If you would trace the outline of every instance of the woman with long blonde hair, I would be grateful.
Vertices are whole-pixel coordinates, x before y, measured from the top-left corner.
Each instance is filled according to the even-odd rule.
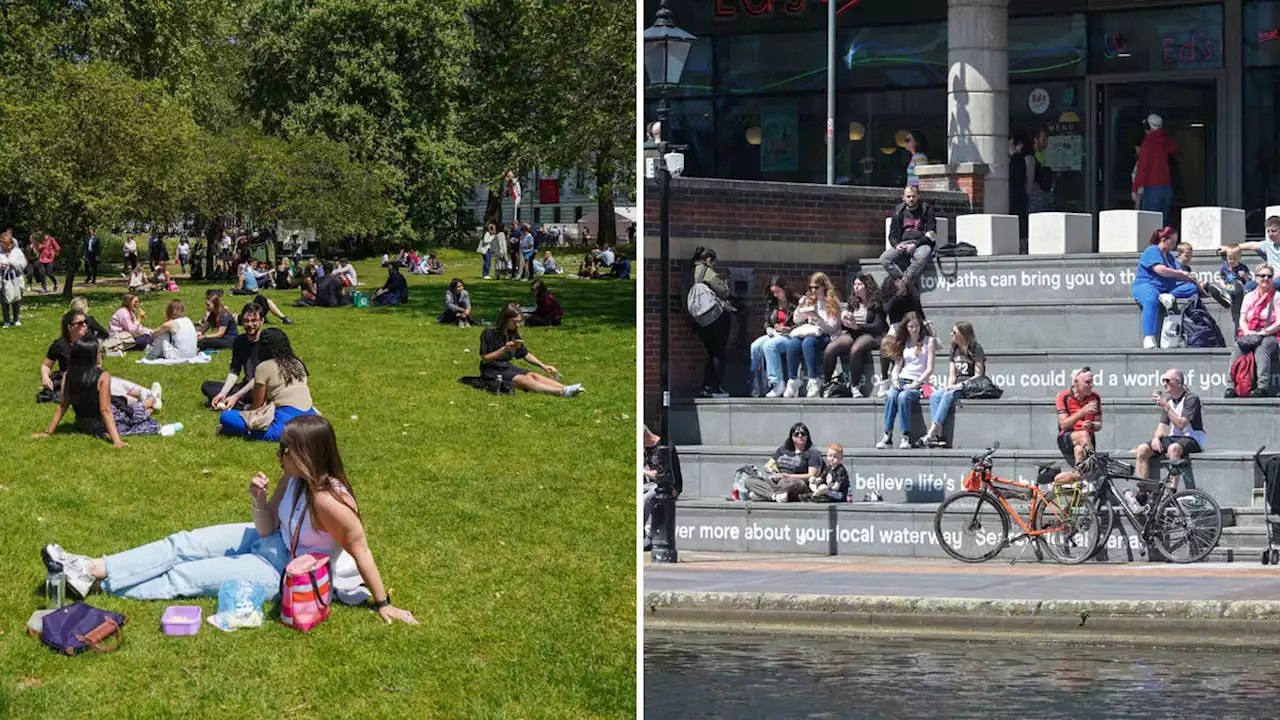
[[[914,312],[908,312],[892,333],[887,337],[883,347],[893,362],[890,378],[890,389],[884,403],[884,437],[875,447],[882,450],[891,447],[893,422],[896,416],[902,433],[899,449],[909,449],[913,446],[910,437],[913,406],[918,403],[922,395],[922,389],[933,372],[934,362],[934,343],[927,327],[920,315]]]
[[[803,397],[819,397],[822,387],[822,363],[824,350],[831,340],[841,332],[841,302],[831,281],[825,273],[817,272],[810,277],[807,292],[802,296],[793,317],[797,328],[792,334],[792,341],[798,341],[802,353],[808,378]],[[800,397],[800,382],[798,378],[791,378],[784,392],[784,397]]]

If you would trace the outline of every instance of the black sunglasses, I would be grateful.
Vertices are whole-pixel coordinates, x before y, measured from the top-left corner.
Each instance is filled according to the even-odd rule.
[[[792,437],[809,437],[809,432],[802,430],[798,430],[792,433]]]
[[[1273,275],[1271,274],[1256,274],[1256,276],[1254,277],[1265,279],[1269,279],[1273,277]]]

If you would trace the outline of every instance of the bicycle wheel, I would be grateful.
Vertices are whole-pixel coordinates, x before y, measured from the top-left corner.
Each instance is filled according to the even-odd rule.
[[[1103,554],[1113,530],[1115,524],[1119,522],[1122,516],[1120,510],[1114,506],[1116,500],[1111,491],[1107,490],[1093,496],[1097,515],[1098,533],[1098,542],[1095,551],[1095,556]]]
[[[1154,543],[1164,557],[1175,563],[1190,563],[1202,560],[1216,547],[1222,532],[1222,521],[1220,509],[1216,501],[1208,494],[1198,490],[1183,490],[1166,499],[1156,511],[1152,533]]]
[[[963,562],[976,563],[991,559],[1001,551],[1007,542],[1009,527],[1009,519],[1003,507],[988,493],[966,491],[952,495],[939,506],[934,519],[936,537],[940,546],[952,557]]]
[[[1096,508],[1089,496],[1074,490],[1055,488],[1047,494],[1042,495],[1032,511],[1032,531],[1048,531],[1035,536],[1043,549],[1058,562],[1064,564],[1079,564],[1093,556],[1099,545],[1099,527]]]

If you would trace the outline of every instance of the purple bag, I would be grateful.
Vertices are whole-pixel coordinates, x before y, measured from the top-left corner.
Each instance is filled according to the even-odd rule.
[[[127,621],[127,616],[93,607],[81,602],[58,609],[43,617],[41,638],[45,645],[59,652],[72,656],[89,649],[99,652],[110,652],[118,649],[122,641],[121,628]],[[113,643],[106,643],[112,637],[116,638]]]

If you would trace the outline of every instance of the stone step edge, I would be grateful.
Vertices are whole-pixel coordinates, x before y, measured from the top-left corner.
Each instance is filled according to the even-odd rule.
[[[854,398],[779,398],[745,397],[717,398],[684,397],[672,399],[672,407],[697,406],[719,407],[736,405],[771,406],[813,405],[824,407],[844,405],[850,406],[875,404],[883,406],[885,398],[872,397]],[[1227,408],[1238,407],[1268,409],[1280,403],[1280,397],[1266,398],[1241,398],[1201,397],[1202,406]],[[1054,399],[1047,397],[1012,397],[996,399],[963,399],[966,403],[971,402],[986,406],[1052,405]],[[1103,397],[1106,407],[1140,407],[1154,410],[1153,402],[1148,398],[1136,397]]]
[[[898,449],[852,448],[846,447],[846,452],[856,452],[859,457],[890,458],[899,458],[911,456],[922,457],[962,458],[966,460],[984,452],[986,448],[946,448],[902,450]],[[776,450],[778,446],[696,445],[677,445],[677,451],[682,455],[760,455],[760,465]],[[998,474],[999,462],[1003,459],[1040,459],[1046,457],[1056,458],[1056,462],[1062,463],[1061,454],[1057,448],[1035,449],[1002,449],[994,457]],[[1213,451],[1196,454],[1192,457],[1207,460],[1253,460],[1254,453],[1245,451]],[[1110,453],[1113,458],[1132,464],[1130,448],[1103,450]]]

